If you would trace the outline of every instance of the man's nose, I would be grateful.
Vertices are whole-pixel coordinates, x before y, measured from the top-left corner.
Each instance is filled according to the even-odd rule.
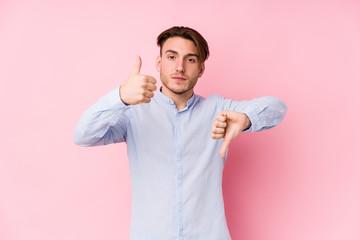
[[[175,69],[179,72],[184,72],[185,68],[184,70],[184,62],[181,60],[180,59],[177,63],[177,68]]]

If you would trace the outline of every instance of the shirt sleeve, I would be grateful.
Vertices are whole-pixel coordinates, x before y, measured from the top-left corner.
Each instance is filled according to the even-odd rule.
[[[243,131],[245,132],[249,131],[254,132],[265,130],[274,127],[280,123],[283,119],[287,111],[287,107],[285,103],[279,99],[271,96],[265,96],[263,97],[257,98],[250,100],[240,101],[236,101],[229,99],[222,99],[222,109],[227,110],[240,112],[245,114],[249,117],[251,124],[250,128]]]
[[[122,142],[126,141],[126,137],[127,127],[129,123],[129,118],[127,115],[128,111],[131,107],[122,102],[119,95],[119,87],[118,87],[102,97],[93,105],[86,110],[81,117],[74,131],[74,143],[81,146],[91,146],[104,145],[112,143]]]

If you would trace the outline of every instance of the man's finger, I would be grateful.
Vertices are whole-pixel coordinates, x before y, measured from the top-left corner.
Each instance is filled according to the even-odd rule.
[[[151,100],[151,98],[145,98],[145,103],[149,103]]]
[[[218,114],[216,118],[216,120],[220,121],[221,122],[225,122],[226,120],[226,116],[221,115],[223,114]]]
[[[137,56],[136,59],[136,63],[131,74],[132,75],[136,75],[140,74],[141,67],[142,65],[142,61],[140,56]]]
[[[156,84],[156,82],[157,82],[155,78],[151,76],[145,75],[146,77],[147,82],[154,84]]]
[[[225,133],[225,128],[215,128],[215,130],[214,128],[212,132],[215,134],[221,134]]]
[[[157,89],[156,85],[152,83],[148,83],[146,86],[146,89],[150,91],[155,91]]]
[[[228,123],[224,122],[216,121],[214,124],[215,127],[218,128],[226,128],[227,124]]]
[[[144,96],[148,98],[152,98],[154,95],[154,93],[152,91],[148,90],[146,90],[144,94]]]
[[[138,104],[145,103],[149,103],[151,100],[152,99],[148,97],[144,97],[141,102],[140,100],[138,103]]]
[[[230,144],[230,142],[224,140],[224,141],[220,149],[220,154],[221,158],[225,158],[226,152]]]
[[[216,134],[212,133],[211,136],[213,139],[220,139],[224,137],[224,134]]]

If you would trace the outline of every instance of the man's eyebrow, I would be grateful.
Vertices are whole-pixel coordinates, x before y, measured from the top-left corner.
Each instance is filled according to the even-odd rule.
[[[200,57],[196,54],[193,53],[189,53],[184,56],[187,57],[193,56],[198,58]],[[166,53],[170,52],[169,53],[177,54],[179,53],[173,50],[170,49],[164,52]]]
[[[187,57],[193,56],[198,58],[200,57],[196,54],[194,54],[190,53],[185,56]]]
[[[164,53],[166,53],[170,52],[171,53],[177,54],[179,53],[173,50],[168,50]]]

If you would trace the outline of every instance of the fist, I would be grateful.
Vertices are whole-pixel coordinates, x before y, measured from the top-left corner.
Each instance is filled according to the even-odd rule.
[[[221,111],[217,116],[213,123],[212,129],[212,133],[211,135],[213,139],[219,139],[224,138],[224,140],[220,150],[220,156],[225,159],[226,152],[231,142],[236,138],[237,138],[242,131],[250,127],[250,120],[246,114],[234,111]]]
[[[154,96],[154,92],[156,89],[156,79],[153,77],[145,75],[141,75],[140,73],[142,62],[140,56],[137,56],[137,60],[132,72],[124,84],[120,86],[120,92],[119,92],[121,100],[126,104],[134,105],[142,103],[147,103],[151,101],[150,99]]]

